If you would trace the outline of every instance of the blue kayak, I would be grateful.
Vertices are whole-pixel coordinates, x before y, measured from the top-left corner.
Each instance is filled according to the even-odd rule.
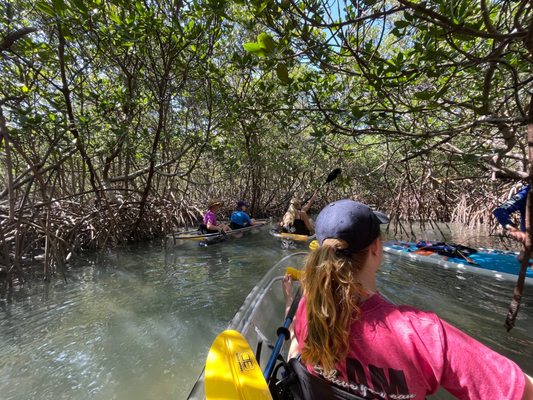
[[[444,268],[452,268],[493,277],[499,280],[503,280],[516,282],[520,269],[520,264],[517,259],[518,253],[516,252],[492,249],[486,249],[480,248],[474,249],[457,245],[447,245],[436,246],[428,242],[423,247],[419,243],[396,241],[388,241],[384,243],[384,251],[388,253],[422,262],[438,265]],[[528,266],[525,281],[526,284],[533,284],[533,270]],[[457,246],[458,251],[452,251],[454,246]]]

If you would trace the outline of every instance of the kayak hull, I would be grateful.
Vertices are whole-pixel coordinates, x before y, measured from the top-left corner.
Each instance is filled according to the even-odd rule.
[[[227,329],[240,332],[255,353],[260,346],[261,350],[256,359],[263,371],[272,352],[272,348],[277,339],[277,328],[283,325],[284,309],[285,305],[281,283],[288,267],[301,267],[308,252],[297,252],[286,257],[274,265],[256,285],[245,299],[243,304],[228,325]],[[204,371],[202,372],[188,396],[188,400],[205,400]]]
[[[464,258],[457,256],[452,257],[448,256],[440,255],[434,252],[426,252],[418,248],[415,243],[410,242],[392,241],[388,241],[384,243],[384,251],[387,253],[421,262],[439,266],[443,268],[469,272],[491,277],[501,281],[507,281],[516,282],[520,268],[520,264],[517,259],[518,253],[514,252],[492,249],[480,249]],[[530,266],[526,273],[525,284],[533,284],[533,271]]]
[[[308,235],[293,234],[291,233],[281,232],[274,229],[271,229],[269,234],[277,238],[282,239],[288,240],[305,243],[305,242],[309,242],[315,239],[315,235],[308,236]]]
[[[257,220],[255,225],[222,233],[212,233],[206,234],[197,229],[193,230],[172,233],[166,236],[166,242],[175,245],[182,245],[186,243],[195,243],[205,247],[206,246],[212,244],[219,243],[231,238],[238,238],[242,237],[244,233],[258,230],[270,223],[271,219],[264,219],[260,220]]]

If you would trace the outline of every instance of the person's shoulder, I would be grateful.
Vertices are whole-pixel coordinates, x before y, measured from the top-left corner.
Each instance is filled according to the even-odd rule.
[[[413,306],[407,305],[398,306],[398,311],[407,319],[414,322],[425,323],[435,323],[441,321],[437,314],[431,311],[423,310]]]
[[[395,304],[380,295],[376,299],[376,303],[382,311],[398,320],[401,320],[407,322],[409,321],[415,324],[420,323],[428,323],[433,324],[440,321],[440,319],[437,314],[431,311],[423,310],[411,305],[399,304]]]

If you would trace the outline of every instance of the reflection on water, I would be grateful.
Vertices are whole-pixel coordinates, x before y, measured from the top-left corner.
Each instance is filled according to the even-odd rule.
[[[17,291],[9,301],[0,301],[0,398],[6,399],[185,399],[202,367],[209,347],[216,334],[224,329],[256,282],[277,261],[290,251],[282,249],[279,241],[269,235],[267,230],[204,248],[194,243],[176,247],[143,244],[119,249],[102,256],[85,256],[75,262],[68,274],[68,284],[58,280],[48,285],[40,284]],[[513,285],[481,276],[424,265],[386,255],[379,277],[382,292],[393,301],[436,311],[440,316],[463,329],[489,346],[513,359],[529,374],[533,374],[533,295],[527,286],[516,327],[508,334],[503,327]],[[464,243],[463,238],[470,238],[468,244],[496,247],[485,234],[470,231],[463,234],[456,230],[446,239]],[[423,239],[441,239],[436,233],[425,229]],[[444,399],[451,397],[440,392],[435,398]]]

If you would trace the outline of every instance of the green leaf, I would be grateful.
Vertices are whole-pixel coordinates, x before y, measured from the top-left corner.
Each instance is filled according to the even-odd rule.
[[[112,21],[119,25],[121,25],[122,21],[118,15],[113,12],[110,12],[109,17]]]
[[[364,111],[362,111],[359,107],[355,106],[351,109],[352,114],[355,119],[359,119],[363,117],[365,115]]]
[[[408,21],[400,20],[394,22],[395,27],[399,28],[399,29],[408,27],[411,24]]]
[[[36,5],[37,9],[46,14],[50,16],[54,16],[57,14],[56,13],[52,7],[48,4],[46,2],[40,1],[41,2],[37,2]]]
[[[58,13],[62,13],[66,8],[64,1],[65,0],[52,0],[54,8]]]
[[[264,48],[258,43],[254,42],[248,42],[243,45],[244,50],[245,50],[250,53],[254,54],[260,57],[263,57],[267,55]]]
[[[271,36],[265,33],[260,33],[262,34],[258,35],[258,39],[257,41],[268,53],[272,53],[275,49],[276,44],[274,40],[273,40]]]
[[[425,91],[422,91],[414,93],[414,96],[419,99],[422,100],[428,100],[432,98],[433,96],[433,95],[432,91],[428,90],[423,90]]]
[[[291,81],[288,70],[287,65],[284,63],[278,63],[276,68],[276,72],[278,79],[284,83],[289,84]]]
[[[72,0],[72,1],[78,10],[85,16],[88,14],[88,9],[85,3],[85,0]]]
[[[478,156],[474,154],[463,154],[462,157],[463,161],[468,164],[474,164],[478,162]]]
[[[25,85],[23,85],[21,89],[22,93],[27,93],[29,92],[29,88]]]

